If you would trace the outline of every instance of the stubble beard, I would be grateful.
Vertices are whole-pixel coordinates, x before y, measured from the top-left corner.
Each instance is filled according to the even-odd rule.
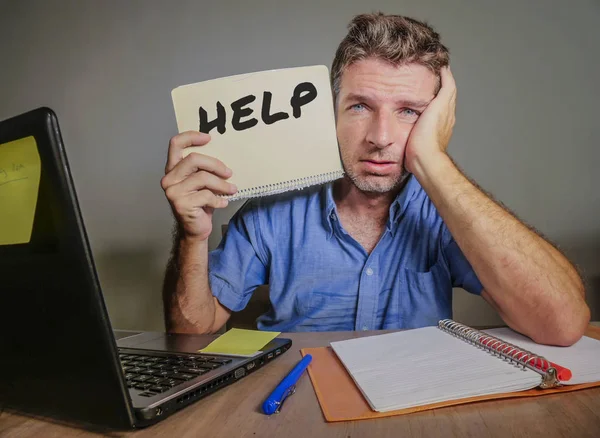
[[[400,174],[396,177],[392,179],[388,177],[378,176],[374,174],[360,175],[351,167],[346,166],[346,164],[342,162],[344,169],[346,175],[355,186],[361,191],[365,193],[376,193],[381,194],[390,192],[399,189],[410,175],[410,174],[403,166]]]

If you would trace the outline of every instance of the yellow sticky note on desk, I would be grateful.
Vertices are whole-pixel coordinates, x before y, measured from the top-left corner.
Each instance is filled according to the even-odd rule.
[[[247,356],[252,356],[259,352],[263,347],[280,334],[280,332],[262,331],[240,329],[232,328],[224,334],[220,336],[199,352],[203,353],[224,354]]]
[[[0,145],[0,245],[8,245],[28,243],[31,237],[37,202],[41,170],[41,164],[36,142],[33,136],[24,138]]]

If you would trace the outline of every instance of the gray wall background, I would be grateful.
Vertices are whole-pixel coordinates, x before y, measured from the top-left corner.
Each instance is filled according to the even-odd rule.
[[[458,87],[457,125],[449,151],[467,174],[526,221],[557,243],[585,274],[594,319],[600,319],[600,206],[599,87],[600,4],[595,0],[561,1],[406,1],[225,1],[0,1],[0,120],[45,104],[58,113],[81,206],[114,327],[162,330],[161,282],[170,247],[171,213],[160,186],[169,138],[177,132],[169,91],[179,85],[250,71],[318,64],[328,65],[352,15],[376,10],[407,15],[431,22],[451,51],[451,63]],[[469,324],[493,324],[500,320],[482,300],[457,290],[455,298],[455,317]],[[237,202],[216,214],[211,248],[219,242],[221,227],[241,204]]]

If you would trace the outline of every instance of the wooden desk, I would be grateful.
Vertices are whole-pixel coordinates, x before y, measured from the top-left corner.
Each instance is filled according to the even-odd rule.
[[[600,437],[600,388],[532,398],[484,402],[389,418],[339,423],[325,423],[308,375],[304,375],[298,383],[297,391],[285,404],[280,414],[267,417],[259,411],[265,397],[300,358],[299,348],[325,346],[331,341],[375,334],[374,332],[356,332],[330,333],[300,333],[284,335],[293,339],[293,348],[271,364],[239,382],[195,403],[152,427],[138,431],[110,433],[110,436],[155,437],[234,437],[261,438],[279,436],[287,438],[348,437],[441,437],[451,436],[490,437],[525,436],[562,437]],[[101,436],[94,433],[4,412],[0,414],[0,438],[50,437],[78,437]]]

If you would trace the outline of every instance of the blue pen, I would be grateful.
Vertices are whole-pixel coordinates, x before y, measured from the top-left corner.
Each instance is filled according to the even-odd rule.
[[[295,392],[296,387],[296,383],[304,371],[312,360],[312,356],[308,353],[290,372],[279,384],[264,402],[262,408],[264,413],[268,415],[279,412],[284,401]]]

